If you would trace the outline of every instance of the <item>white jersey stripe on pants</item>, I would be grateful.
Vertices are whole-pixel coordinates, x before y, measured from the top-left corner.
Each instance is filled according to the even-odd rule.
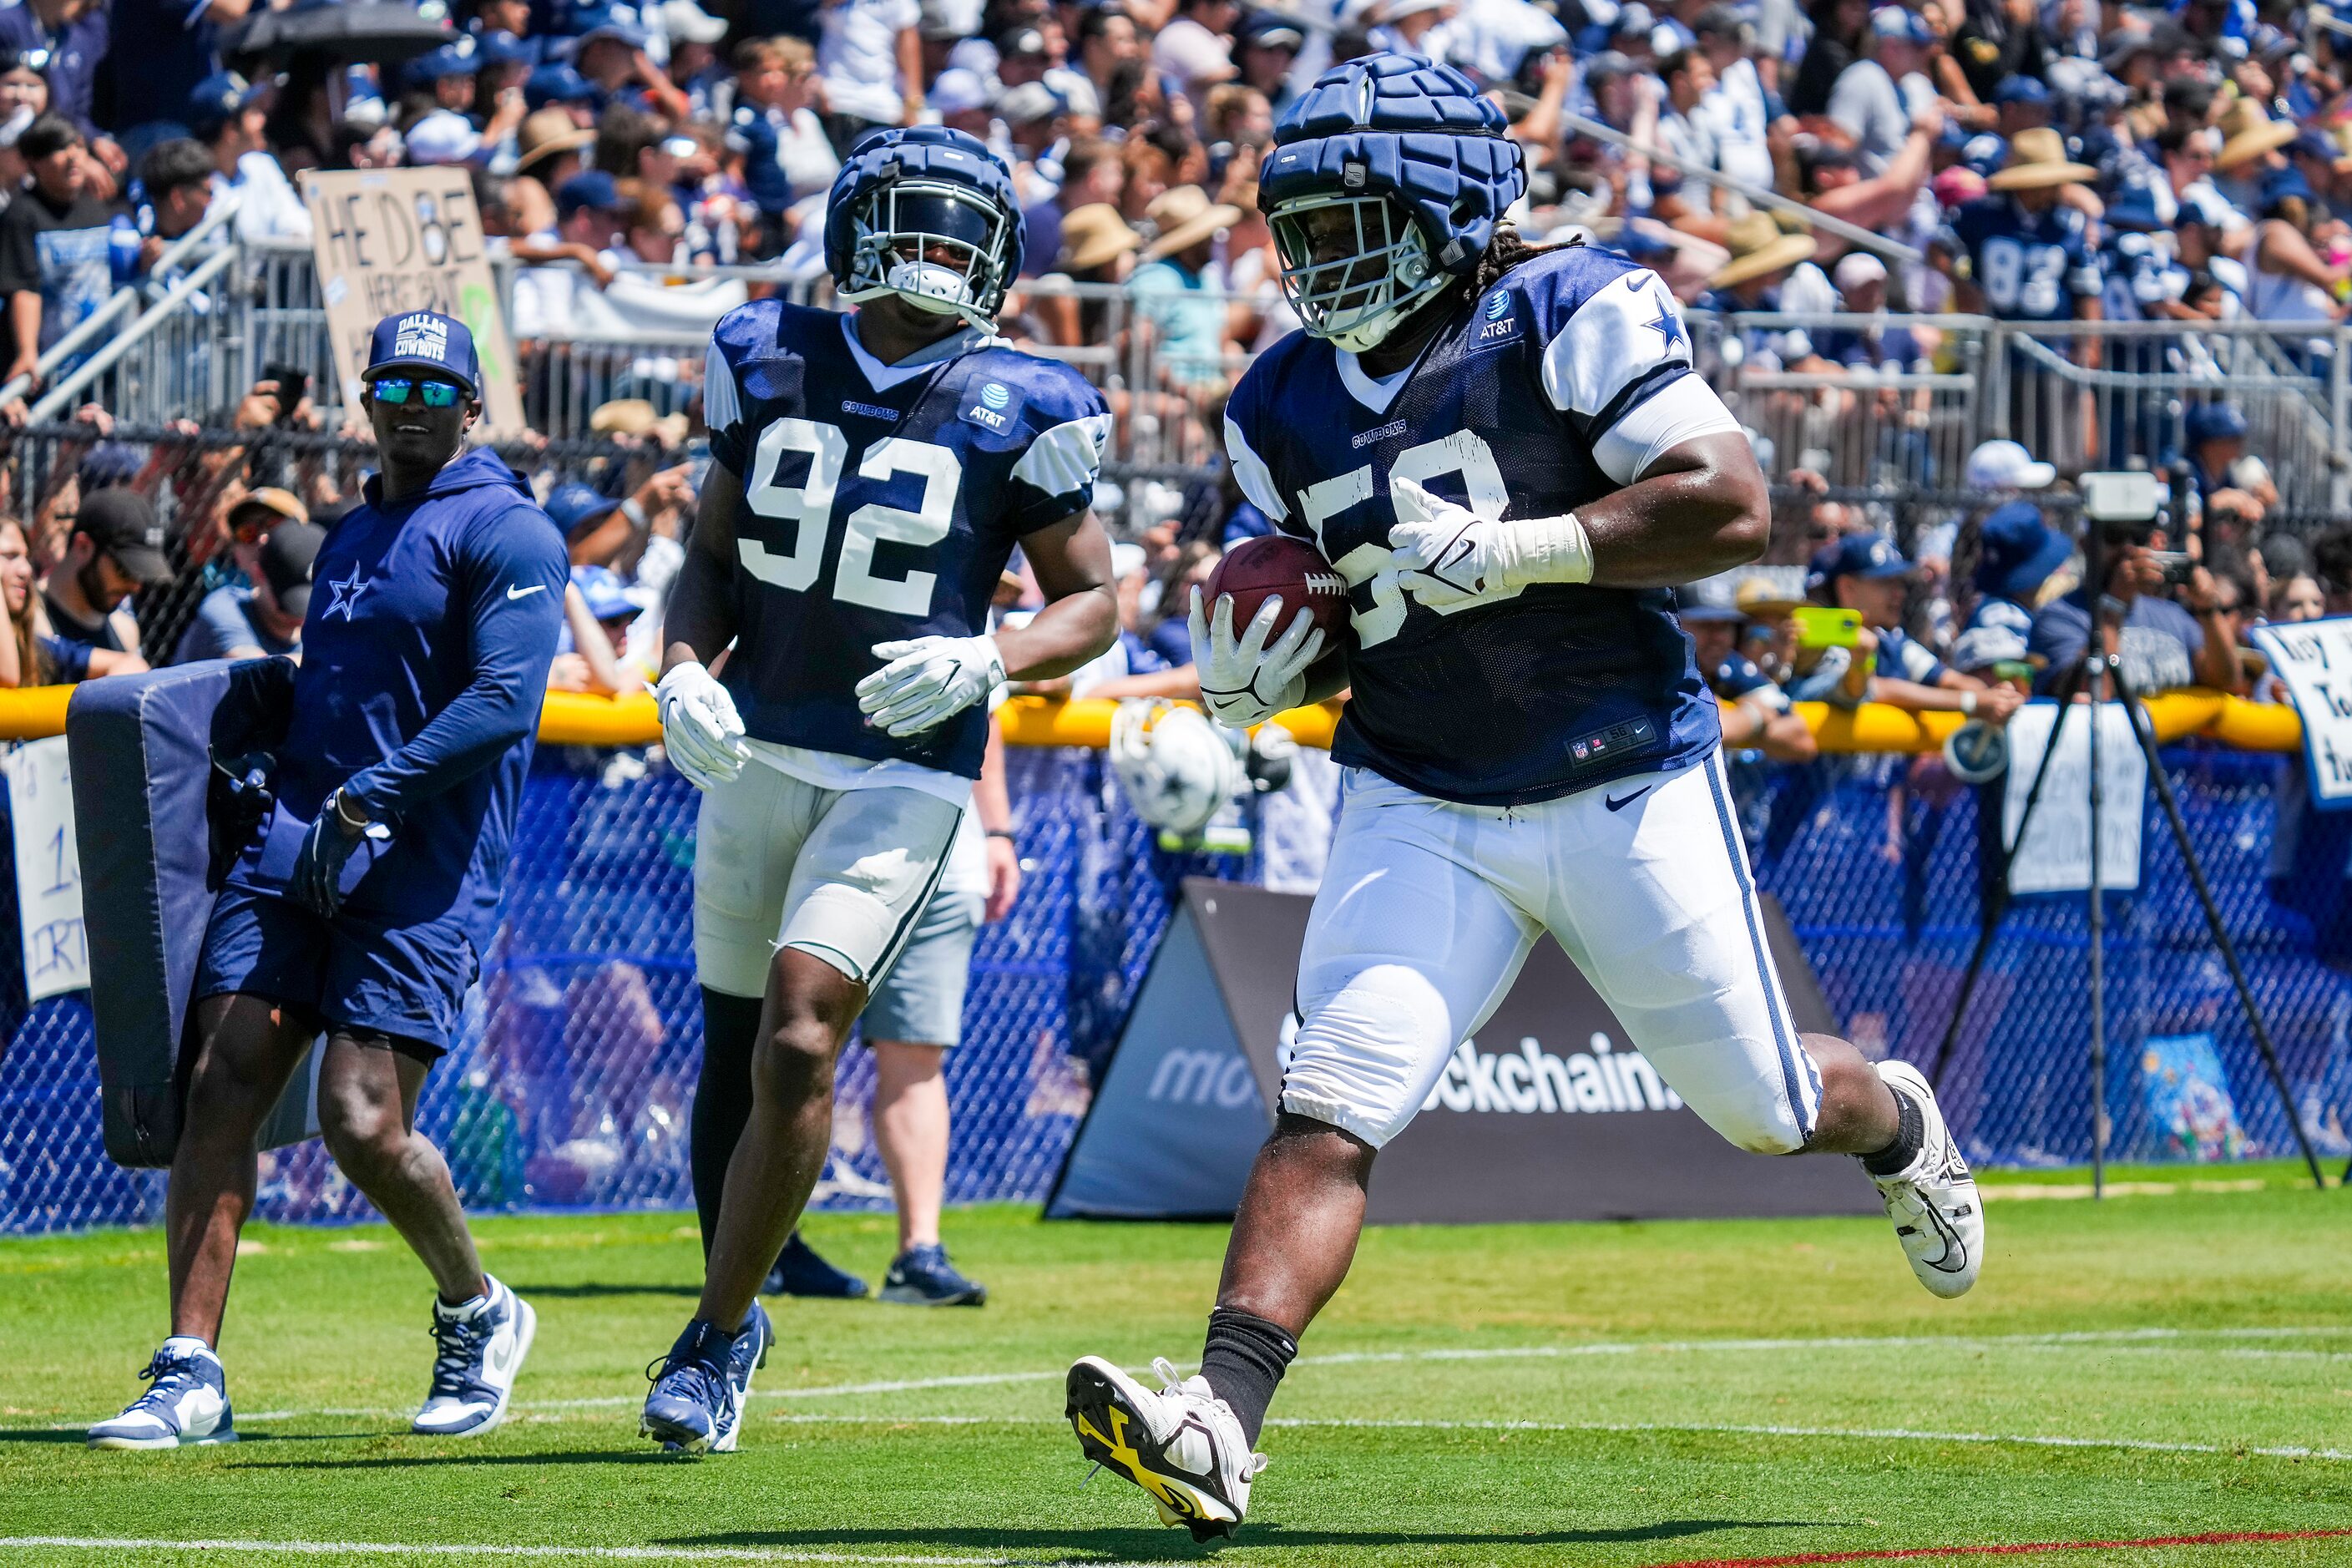
[[[1821,1097],[1817,1071],[1800,1046],[1768,952],[1743,847],[1729,826],[1717,757],[1696,766],[1513,809],[1464,805],[1422,795],[1360,769],[1349,773],[1339,828],[1302,951],[1297,994],[1302,1019],[1284,1076],[1283,1108],[1345,1129],[1378,1147],[1395,1136],[1422,1107],[1457,1045],[1482,1026],[1513,983],[1534,941],[1549,929],[1609,1005],[1634,1047],[1707,1122],[1738,1146],[1763,1152],[1792,1152],[1811,1140]]]

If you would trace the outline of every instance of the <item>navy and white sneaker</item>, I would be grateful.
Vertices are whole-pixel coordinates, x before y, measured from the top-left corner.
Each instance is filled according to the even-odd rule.
[[[647,1369],[653,1386],[641,1414],[641,1435],[655,1438],[667,1451],[701,1455],[720,1442],[731,1447],[740,1411],[735,1394],[734,1346],[742,1334],[730,1334],[707,1320],[690,1321],[666,1358]]]
[[[761,1293],[817,1299],[863,1300],[870,1291],[865,1279],[837,1268],[813,1249],[796,1229],[789,1237],[761,1287]]]
[[[769,1316],[755,1300],[729,1352],[728,1371],[733,1395],[733,1416],[710,1441],[709,1452],[730,1452],[736,1450],[755,1372],[766,1364],[769,1351],[774,1342],[774,1331]]]
[[[935,1243],[909,1248],[892,1263],[879,1296],[882,1301],[923,1306],[982,1306],[987,1300],[987,1289],[964,1276],[951,1264],[944,1246]]]
[[[145,1450],[236,1443],[240,1439],[234,1428],[222,1363],[204,1341],[190,1336],[167,1339],[138,1377],[151,1384],[145,1393],[115,1418],[91,1426],[87,1434],[88,1446],[99,1449]]]
[[[429,1393],[410,1430],[419,1436],[478,1436],[497,1426],[507,1414],[513,1386],[535,1335],[535,1311],[499,1280],[486,1276],[488,1292],[455,1308],[435,1300],[431,1333],[437,1345]]]

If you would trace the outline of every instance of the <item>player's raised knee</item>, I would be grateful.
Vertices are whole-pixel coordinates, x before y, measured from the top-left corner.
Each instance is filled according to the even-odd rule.
[[[1677,1086],[1686,1101],[1716,1132],[1741,1150],[1759,1154],[1781,1155],[1803,1152],[1811,1142],[1813,1132],[1780,1094],[1724,1094],[1695,1093]]]

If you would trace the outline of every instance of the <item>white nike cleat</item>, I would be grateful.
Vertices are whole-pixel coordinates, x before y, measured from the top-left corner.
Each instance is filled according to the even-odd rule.
[[[1948,1300],[1964,1294],[1974,1285],[1982,1260],[1985,1233],[1980,1199],[1970,1172],[1954,1143],[1931,1087],[1918,1071],[1907,1063],[1892,1059],[1875,1066],[1882,1079],[1917,1104],[1926,1121],[1921,1149],[1907,1167],[1891,1175],[1871,1175],[1916,1276],[1931,1293]]]
[[[89,1428],[87,1445],[97,1449],[149,1450],[236,1443],[238,1439],[226,1391],[224,1368],[215,1354],[198,1339],[168,1339],[139,1376],[151,1384],[146,1393],[115,1417]]]
[[[1186,1525],[1196,1542],[1232,1535],[1244,1517],[1254,1479],[1268,1465],[1265,1456],[1252,1452],[1233,1412],[1201,1376],[1180,1380],[1172,1364],[1163,1358],[1152,1363],[1166,1389],[1155,1394],[1105,1359],[1088,1356],[1076,1363],[1067,1373],[1066,1410],[1087,1458],[1133,1481],[1151,1495],[1163,1525]]]
[[[515,1382],[535,1336],[535,1313],[531,1307],[492,1277],[487,1293],[455,1308],[435,1300],[432,1333],[438,1346],[428,1396],[412,1425],[412,1433],[428,1436],[471,1436],[487,1433],[504,1420]]]

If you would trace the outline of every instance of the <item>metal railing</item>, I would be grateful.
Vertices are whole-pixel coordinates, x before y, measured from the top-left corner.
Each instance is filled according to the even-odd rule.
[[[1803,468],[1839,490],[1863,490],[1895,508],[1937,505],[1927,498],[1959,489],[1966,454],[1982,439],[2009,436],[2063,468],[2167,465],[2185,455],[2184,420],[2199,403],[2230,400],[2248,416],[2248,450],[2267,464],[2284,512],[2303,519],[2352,512],[2352,329],[2326,323],[2009,321],[1972,315],[1809,315],[1690,313],[1696,363],[1758,438],[1777,481]],[[271,363],[311,368],[315,403],[330,429],[346,422],[319,283],[308,248],[231,242],[199,260],[158,303],[151,288],[125,290],[43,361],[46,374],[84,354],[42,402],[44,414],[92,396],[129,421],[158,426],[228,405]],[[1255,356],[1227,349],[1226,317],[1243,313],[1260,324],[1280,305],[1268,289],[1244,295],[1211,289],[1141,297],[1121,285],[1049,279],[1025,281],[1005,328],[1026,345],[1072,365],[1101,391],[1115,417],[1107,477],[1165,510],[1173,492],[1213,479],[1221,466],[1223,400]],[[533,430],[557,443],[588,438],[596,409],[619,398],[644,399],[658,414],[690,411],[698,399],[708,326],[691,320],[617,331],[601,319],[556,321],[518,345],[526,416]],[[832,298],[826,280],[781,282],[773,268],[623,265],[621,271],[689,282],[733,279],[821,305]],[[219,236],[220,213],[173,248],[175,268]],[[496,263],[501,294],[511,302],[518,268]],[[1213,313],[1216,348],[1192,348]],[[1899,355],[1885,346],[1896,332],[1913,339]]]

